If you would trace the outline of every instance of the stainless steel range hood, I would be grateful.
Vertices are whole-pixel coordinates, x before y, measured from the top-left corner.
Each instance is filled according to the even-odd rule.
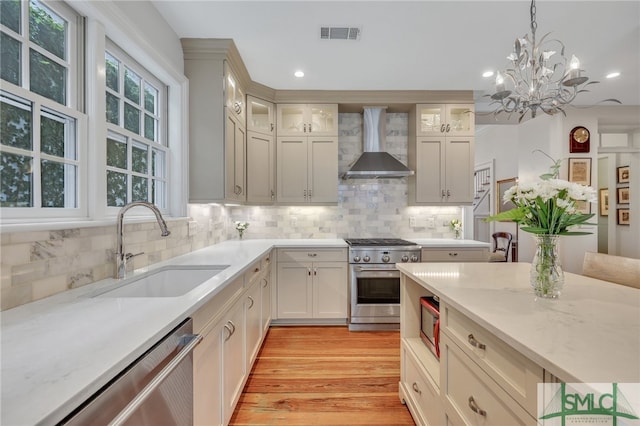
[[[385,151],[386,135],[386,107],[364,107],[363,144],[363,153],[358,159],[342,177],[344,179],[367,178],[400,178],[409,176],[415,173],[390,154]]]

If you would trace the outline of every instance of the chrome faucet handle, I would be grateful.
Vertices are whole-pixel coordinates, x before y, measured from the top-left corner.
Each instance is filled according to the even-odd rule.
[[[141,252],[134,254],[130,253],[126,253],[125,256],[125,260],[128,260],[134,257],[144,254],[146,252]]]

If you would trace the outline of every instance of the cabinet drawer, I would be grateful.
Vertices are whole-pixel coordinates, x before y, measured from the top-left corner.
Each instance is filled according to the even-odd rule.
[[[403,346],[402,349],[402,365],[403,369],[402,376],[402,382],[406,395],[413,400],[419,412],[420,423],[425,420],[427,424],[439,425],[444,423],[444,410],[441,404],[439,392],[436,385],[432,384],[430,379],[426,375],[418,366],[418,364],[410,350]]]
[[[488,255],[489,257],[488,249],[484,248],[468,248],[462,249],[458,248],[442,249],[433,249],[423,248],[421,254],[422,258],[422,262],[484,262],[488,261]]]
[[[229,284],[208,302],[192,315],[193,323],[193,333],[200,333],[203,329],[213,318],[222,313],[225,308],[234,302],[236,298],[243,290],[243,286],[244,282],[243,277],[240,277]]]
[[[261,263],[261,268],[263,271],[267,271],[272,263],[273,258],[272,257],[273,252],[269,252],[267,255],[262,258]]]
[[[536,424],[536,420],[516,402],[464,352],[446,335],[441,339],[441,351],[444,373],[442,379],[441,390],[448,417],[456,424],[511,425],[525,425]]]
[[[311,248],[309,249],[280,249],[278,253],[278,262],[347,262],[347,248],[327,248],[315,249]]]
[[[262,268],[261,261],[256,261],[250,266],[244,274],[244,279],[245,287],[250,287],[256,279],[260,278]]]
[[[442,331],[462,348],[462,350],[532,415],[536,415],[537,384],[543,382],[543,369],[527,358],[453,308],[444,305],[444,310],[440,309],[443,320],[443,326]]]

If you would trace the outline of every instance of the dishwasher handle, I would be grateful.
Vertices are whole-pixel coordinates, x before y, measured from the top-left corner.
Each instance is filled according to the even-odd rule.
[[[123,424],[144,402],[151,394],[178,366],[187,356],[189,356],[196,346],[202,341],[203,337],[197,334],[186,334],[180,341],[185,345],[175,356],[127,405],[109,424],[109,426],[117,426]]]

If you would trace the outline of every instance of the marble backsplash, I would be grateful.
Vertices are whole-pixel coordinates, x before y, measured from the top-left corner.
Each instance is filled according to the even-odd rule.
[[[334,206],[248,206],[188,205],[189,217],[166,221],[172,235],[162,238],[156,221],[125,224],[125,247],[128,253],[145,253],[130,260],[129,269],[137,269],[229,239],[239,238],[232,223],[237,220],[251,223],[243,238],[333,238],[356,237],[447,238],[454,236],[448,226],[449,220],[462,217],[461,207],[422,207],[408,206],[406,179],[371,179],[338,181],[338,204]],[[1,233],[0,308],[4,310],[113,276],[115,272],[115,260],[116,232],[115,225],[74,228],[62,230]],[[343,174],[362,151],[362,114],[350,114],[339,115],[339,173]],[[406,164],[408,136],[408,115],[404,113],[387,113],[387,150]],[[195,231],[190,233],[188,225],[189,221],[197,223]],[[427,227],[428,219],[435,227]],[[416,222],[410,227],[410,219]]]

